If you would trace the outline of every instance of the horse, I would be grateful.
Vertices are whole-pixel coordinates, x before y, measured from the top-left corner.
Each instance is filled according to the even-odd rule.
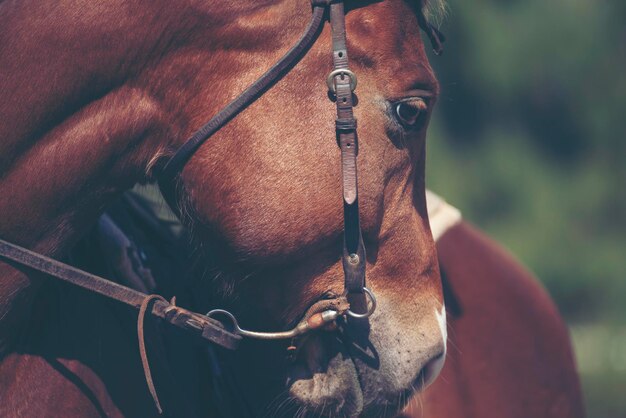
[[[311,13],[309,2],[231,2],[224,4],[187,0],[174,3],[157,1],[101,2],[96,5],[79,0],[58,4],[25,1],[0,3],[2,98],[0,102],[0,195],[0,237],[58,259],[80,240],[106,207],[134,184],[154,182],[165,163],[197,128],[263,73],[297,39]],[[427,387],[442,369],[446,351],[446,321],[436,248],[429,225],[424,187],[424,155],[426,128],[439,90],[420,35],[427,5],[417,1],[353,2],[346,2],[351,64],[360,81],[354,97],[359,128],[360,217],[367,254],[368,286],[377,296],[377,310],[369,319],[340,330],[315,333],[299,344],[295,360],[285,363],[285,344],[245,341],[238,353],[216,353],[229,358],[229,372],[255,413],[276,407],[277,413],[365,416],[394,414],[414,391]],[[341,294],[342,236],[341,181],[334,112],[324,80],[332,66],[329,30],[326,26],[311,48],[283,78],[200,147],[176,180],[176,206],[194,241],[194,269],[200,273],[185,302],[201,312],[217,306],[229,307],[247,328],[281,330],[296,322],[309,307],[328,294]],[[53,284],[39,274],[0,264],[0,416],[150,416],[158,414],[145,385],[136,342],[128,336],[134,312],[84,292]],[[206,356],[181,334],[171,330],[159,345],[178,345],[177,370],[162,371],[166,377],[184,369],[184,380],[156,379],[166,415],[179,416],[213,416],[217,411],[207,392]],[[180,288],[172,273],[170,293]]]
[[[438,379],[430,386],[411,400],[400,416],[404,418],[447,417],[568,417],[584,418],[585,409],[568,330],[554,303],[536,278],[505,249],[466,221],[462,220],[458,211],[436,196],[429,196],[429,215],[436,243],[443,284],[444,297],[448,314],[448,351],[445,365]]]

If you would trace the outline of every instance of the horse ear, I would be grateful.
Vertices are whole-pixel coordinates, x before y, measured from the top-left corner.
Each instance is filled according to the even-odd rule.
[[[418,14],[418,22],[421,28],[426,34],[430,40],[433,51],[436,55],[441,55],[443,52],[443,44],[446,39],[444,34],[431,23],[429,22],[424,13],[426,6],[422,5],[419,9]]]

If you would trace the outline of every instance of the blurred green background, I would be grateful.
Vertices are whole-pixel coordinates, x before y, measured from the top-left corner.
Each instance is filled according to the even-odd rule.
[[[590,418],[626,417],[626,196],[626,1],[620,0],[448,0],[448,12],[441,26],[448,39],[443,57],[431,57],[443,90],[428,137],[427,185],[463,211],[463,216],[507,247],[540,278],[550,292],[570,326]]]

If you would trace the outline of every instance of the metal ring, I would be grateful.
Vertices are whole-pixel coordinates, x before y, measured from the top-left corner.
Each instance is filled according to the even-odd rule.
[[[350,316],[357,319],[362,319],[370,317],[374,312],[377,306],[377,302],[373,292],[366,287],[362,287],[364,292],[369,298],[372,305],[368,304],[368,310],[364,313],[360,314],[352,311],[349,308],[346,313]]]
[[[241,333],[242,329],[239,326],[238,322],[233,314],[225,310],[221,309],[215,309],[210,311],[204,316],[214,319],[216,318],[211,317],[215,314],[220,314],[224,315],[230,319],[234,328],[237,333]]]
[[[335,78],[338,75],[347,75],[350,79],[350,85],[351,91],[355,91],[357,84],[357,78],[355,74],[348,69],[334,69],[328,76],[326,81],[327,83],[328,89],[334,93],[336,93]]]
[[[266,340],[289,339],[308,331],[308,325],[306,321],[300,323],[290,330],[286,331],[270,332],[263,332],[246,330],[241,328],[233,314],[223,309],[214,309],[206,314],[207,317],[214,319],[213,316],[216,314],[222,314],[230,319],[234,328],[233,332],[243,337]]]

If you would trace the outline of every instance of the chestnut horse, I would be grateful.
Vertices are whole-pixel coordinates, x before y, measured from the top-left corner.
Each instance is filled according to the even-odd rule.
[[[311,13],[308,1],[229,2],[134,0],[123,2],[23,2],[0,2],[0,156],[0,237],[42,253],[61,258],[82,237],[104,208],[134,184],[154,181],[157,170],[185,139],[283,54],[299,35]],[[378,309],[366,325],[339,339],[335,333],[318,333],[307,339],[293,363],[285,363],[285,344],[249,342],[229,358],[231,376],[255,415],[272,410],[352,416],[389,415],[403,405],[409,394],[431,383],[442,366],[445,349],[445,313],[436,250],[428,222],[424,184],[425,129],[439,89],[425,55],[418,24],[424,5],[416,1],[353,2],[347,20],[352,67],[359,75],[357,115],[361,140],[360,173],[362,226],[368,254],[368,284],[378,297]],[[195,246],[195,268],[207,277],[192,284],[194,308],[200,311],[228,305],[249,329],[284,329],[326,292],[341,292],[341,191],[333,112],[322,82],[330,68],[328,27],[305,56],[283,79],[224,128],[193,157],[181,175],[182,206]],[[77,290],[55,285],[36,274],[24,274],[3,263],[0,269],[0,416],[142,417],[156,414],[147,392],[132,333],[132,311]],[[163,346],[174,345],[180,355],[170,362],[157,362],[157,376],[175,375],[176,379],[158,379],[167,415],[188,417],[216,414],[217,408],[207,396],[204,352],[174,332],[163,337]],[[571,368],[568,344],[557,320],[551,350],[566,347],[562,364]],[[445,389],[425,394],[424,410],[446,407]],[[462,408],[468,398],[479,404],[481,397],[460,389],[451,404]],[[563,390],[556,379],[560,404],[573,405],[577,394]],[[469,390],[477,376],[455,375],[452,381]],[[461,361],[492,360],[481,352]],[[483,326],[474,321],[467,325],[473,331]],[[284,403],[272,405],[283,393]]]
[[[583,418],[585,414],[580,385],[574,362],[568,331],[554,304],[535,278],[507,252],[466,222],[462,221],[455,210],[434,196],[429,196],[429,214],[436,240],[448,318],[448,350],[446,362],[439,378],[429,387],[410,402],[402,416],[406,418],[449,417],[459,418],[488,417],[558,417]]]

